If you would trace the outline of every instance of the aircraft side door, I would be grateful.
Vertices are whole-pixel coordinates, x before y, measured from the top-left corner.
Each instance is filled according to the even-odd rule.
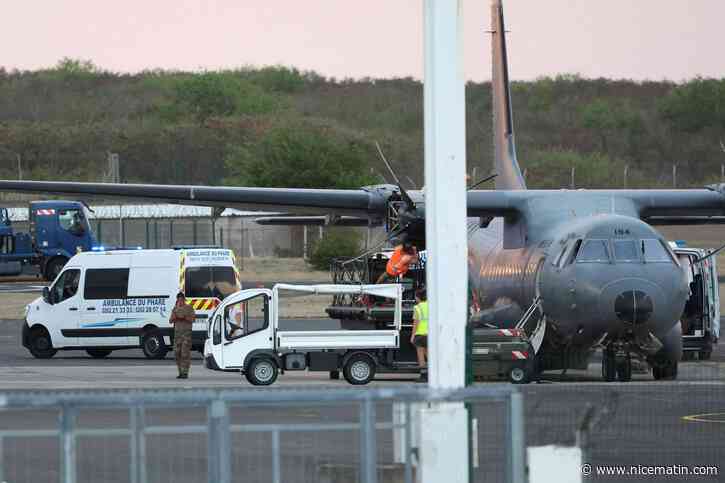
[[[270,322],[269,295],[265,293],[260,293],[227,305],[223,310],[221,326],[217,327],[215,319],[213,330],[214,342],[221,341],[221,361],[216,361],[225,368],[242,368],[247,355],[254,351],[268,351],[273,349],[273,328]],[[221,332],[218,336],[216,330]]]

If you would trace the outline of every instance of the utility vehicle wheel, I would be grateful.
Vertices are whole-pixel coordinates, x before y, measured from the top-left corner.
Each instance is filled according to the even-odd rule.
[[[343,369],[343,374],[345,378],[350,384],[357,385],[364,385],[369,383],[375,376],[376,366],[374,361],[368,354],[356,354],[349,358]]]
[[[29,341],[29,350],[35,358],[44,359],[52,358],[57,352],[57,350],[53,348],[50,336],[45,329],[37,328],[31,331]]]
[[[143,334],[141,341],[141,347],[146,357],[150,359],[163,359],[169,350],[166,346],[162,335],[158,330],[153,330]]]
[[[251,361],[245,373],[245,377],[252,385],[265,386],[273,384],[276,380],[278,375],[278,369],[275,362],[266,358],[258,358]]]
[[[616,365],[617,379],[622,382],[627,382],[631,381],[632,375],[632,359],[628,356]]]
[[[339,380],[340,378],[340,372],[336,370],[334,371],[330,371],[329,374],[329,378],[332,380]]]
[[[87,349],[86,351],[92,358],[101,359],[106,357],[111,354],[112,350],[100,349]]]
[[[614,351],[605,349],[602,355],[602,376],[605,382],[612,382],[616,380],[617,374],[616,359],[616,355]]]
[[[530,381],[530,377],[529,373],[525,367],[518,366],[514,366],[509,369],[508,378],[511,383],[518,384],[526,384]]]
[[[45,268],[45,279],[50,282],[54,281],[55,279],[60,273],[67,262],[66,258],[56,258],[51,260]]]

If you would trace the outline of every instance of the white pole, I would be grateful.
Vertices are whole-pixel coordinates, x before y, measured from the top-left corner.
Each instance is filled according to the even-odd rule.
[[[308,258],[308,226],[304,224],[303,229],[303,257],[306,261]]]
[[[466,194],[465,95],[463,74],[462,13],[462,0],[425,0],[424,27],[425,41],[424,120],[425,135],[426,245],[429,255],[426,267],[429,308],[429,384],[432,389],[459,388],[465,386],[465,330],[467,315],[467,265]],[[433,404],[421,412],[421,474],[423,483],[467,483],[469,471],[468,450],[468,417],[463,403],[450,404]]]

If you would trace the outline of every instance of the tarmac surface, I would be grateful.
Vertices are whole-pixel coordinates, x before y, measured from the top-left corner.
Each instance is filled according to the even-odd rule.
[[[630,383],[602,383],[599,364],[591,363],[588,371],[569,371],[566,375],[547,373],[541,383],[520,386],[525,398],[527,445],[575,445],[576,432],[588,410],[592,414],[585,462],[595,465],[722,465],[720,476],[675,478],[668,481],[725,481],[725,345],[719,345],[711,361],[682,362],[678,381],[654,381],[649,373],[638,373]],[[202,366],[201,356],[195,352],[190,379],[177,381],[172,352],[162,361],[145,360],[140,350],[119,351],[102,360],[92,359],[81,351],[62,351],[50,360],[35,360],[20,344],[21,321],[0,321],[0,394],[4,391],[115,389],[157,389],[236,388],[242,391],[269,391],[272,399],[274,389],[325,390],[351,388],[344,380],[330,380],[327,373],[290,372],[281,376],[269,389],[252,388],[239,374],[210,371]],[[338,471],[356,471],[359,460],[359,437],[357,431],[294,431],[294,424],[355,423],[359,418],[357,405],[324,406],[305,404],[231,408],[232,423],[238,425],[282,423],[287,429],[281,444],[281,482],[318,481],[330,465]],[[147,436],[149,481],[203,481],[206,477],[206,433]],[[56,481],[60,470],[58,439],[52,438],[6,438],[3,444],[5,482]],[[478,468],[474,470],[474,481],[503,481],[505,456],[505,407],[501,402],[481,401],[469,405],[478,425]],[[128,437],[108,436],[78,437],[78,481],[128,481]],[[272,481],[271,433],[235,432],[232,436],[232,466],[247,481]],[[52,429],[57,427],[57,411],[0,411],[0,429]],[[147,410],[147,425],[206,425],[206,408]],[[82,428],[125,428],[128,424],[128,412],[116,410],[84,410],[77,421]],[[392,431],[378,430],[378,462],[392,465],[393,446]],[[370,385],[389,388],[414,384],[415,375],[380,375]],[[654,477],[592,477],[585,481],[665,481]],[[391,420],[391,406],[380,404],[376,415],[381,422]],[[333,321],[318,321],[319,328],[335,328]],[[491,386],[503,383],[487,382]]]

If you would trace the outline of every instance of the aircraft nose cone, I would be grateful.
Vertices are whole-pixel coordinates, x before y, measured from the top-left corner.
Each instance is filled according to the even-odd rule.
[[[634,325],[641,324],[647,321],[652,314],[654,308],[652,299],[646,292],[639,290],[628,290],[619,294],[614,301],[614,309],[616,316],[622,321]]]

